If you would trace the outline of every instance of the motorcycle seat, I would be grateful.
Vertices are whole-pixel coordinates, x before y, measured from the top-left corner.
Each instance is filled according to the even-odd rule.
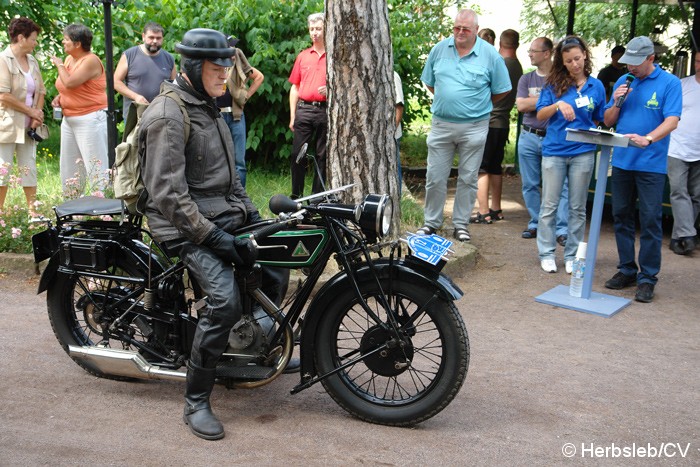
[[[54,210],[59,218],[68,216],[79,215],[89,215],[93,216],[110,215],[122,215],[126,214],[126,210],[122,200],[116,199],[110,199],[91,196],[87,196],[72,200],[55,207]]]

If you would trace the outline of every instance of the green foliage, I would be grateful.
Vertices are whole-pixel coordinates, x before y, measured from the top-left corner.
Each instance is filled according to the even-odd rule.
[[[592,46],[606,44],[611,47],[617,44],[625,45],[629,40],[632,14],[632,3],[616,2],[614,3],[578,3],[576,8],[574,32],[584,38]],[[524,0],[521,16],[522,27],[521,36],[521,43],[526,43],[540,36],[546,36],[555,41],[565,36],[568,16],[568,2],[550,2],[554,11],[554,18],[547,3],[540,0]],[[690,34],[684,22],[678,5],[653,5],[646,4],[638,6],[635,36],[647,35],[654,39],[668,31],[670,24],[683,24],[682,33],[677,36],[670,37],[665,45],[672,51],[681,49],[690,50]],[[666,54],[661,60],[662,65],[669,66],[673,60],[673,54]]]
[[[164,50],[172,51],[184,32],[194,27],[209,27],[240,38],[238,46],[244,51],[251,64],[265,74],[265,81],[246,108],[248,131],[248,157],[257,165],[280,168],[286,166],[291,150],[292,131],[288,128],[289,121],[288,94],[290,86],[287,80],[297,54],[310,45],[306,21],[308,14],[323,11],[324,0],[233,0],[227,3],[207,1],[162,0],[158,2],[138,0],[118,2],[111,8],[114,67],[125,49],[141,42],[141,30],[146,21],[155,21],[163,25],[165,32]],[[416,119],[425,118],[429,98],[420,80],[424,60],[431,47],[450,33],[451,18],[444,16],[445,8],[462,3],[451,0],[387,0],[396,70],[402,77],[406,102],[404,121],[406,126]],[[64,56],[61,43],[63,27],[77,21],[90,28],[94,33],[93,51],[105,60],[104,7],[100,1],[95,7],[88,1],[72,2],[64,0],[22,2],[15,0],[1,0],[4,10],[0,15],[6,25],[10,18],[19,15],[30,17],[43,28],[35,54],[42,64],[43,77],[47,85],[47,111],[55,92],[56,69],[48,60],[53,55]],[[117,93],[115,108],[120,109],[120,97]],[[0,42],[6,42],[6,33],[1,31]]]

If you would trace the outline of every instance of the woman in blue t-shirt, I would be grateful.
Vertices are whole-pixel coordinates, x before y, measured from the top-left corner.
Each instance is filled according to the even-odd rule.
[[[605,89],[600,81],[590,76],[592,69],[591,54],[584,40],[576,36],[568,36],[555,47],[552,70],[540,95],[536,108],[538,120],[549,120],[542,147],[542,198],[537,239],[541,267],[545,272],[557,272],[555,259],[556,239],[555,231],[556,214],[564,182],[568,183],[569,195],[568,234],[564,254],[566,272],[570,274],[577,249],[585,234],[587,192],[594,166],[595,144],[566,141],[566,128],[589,129],[602,120],[605,103]]]

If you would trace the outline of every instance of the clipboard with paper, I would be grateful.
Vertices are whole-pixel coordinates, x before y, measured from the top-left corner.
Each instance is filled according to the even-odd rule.
[[[610,130],[599,128],[582,129],[570,128],[566,128],[566,140],[571,141],[597,144],[602,145],[618,147],[634,147],[641,148],[642,146],[638,145],[622,134]]]

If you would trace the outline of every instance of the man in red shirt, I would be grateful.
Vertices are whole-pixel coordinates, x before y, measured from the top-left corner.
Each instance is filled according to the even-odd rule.
[[[312,190],[314,194],[323,191],[322,184],[326,177],[326,143],[327,139],[326,82],[326,62],[324,28],[324,13],[315,13],[308,17],[309,32],[313,45],[299,54],[296,59],[289,80],[292,85],[290,91],[290,128],[294,133],[291,162],[292,190],[292,198],[298,198],[303,196],[304,182],[306,171],[306,160],[296,162],[299,151],[303,144],[309,142],[315,133],[316,139],[316,158],[323,181],[315,174]]]

